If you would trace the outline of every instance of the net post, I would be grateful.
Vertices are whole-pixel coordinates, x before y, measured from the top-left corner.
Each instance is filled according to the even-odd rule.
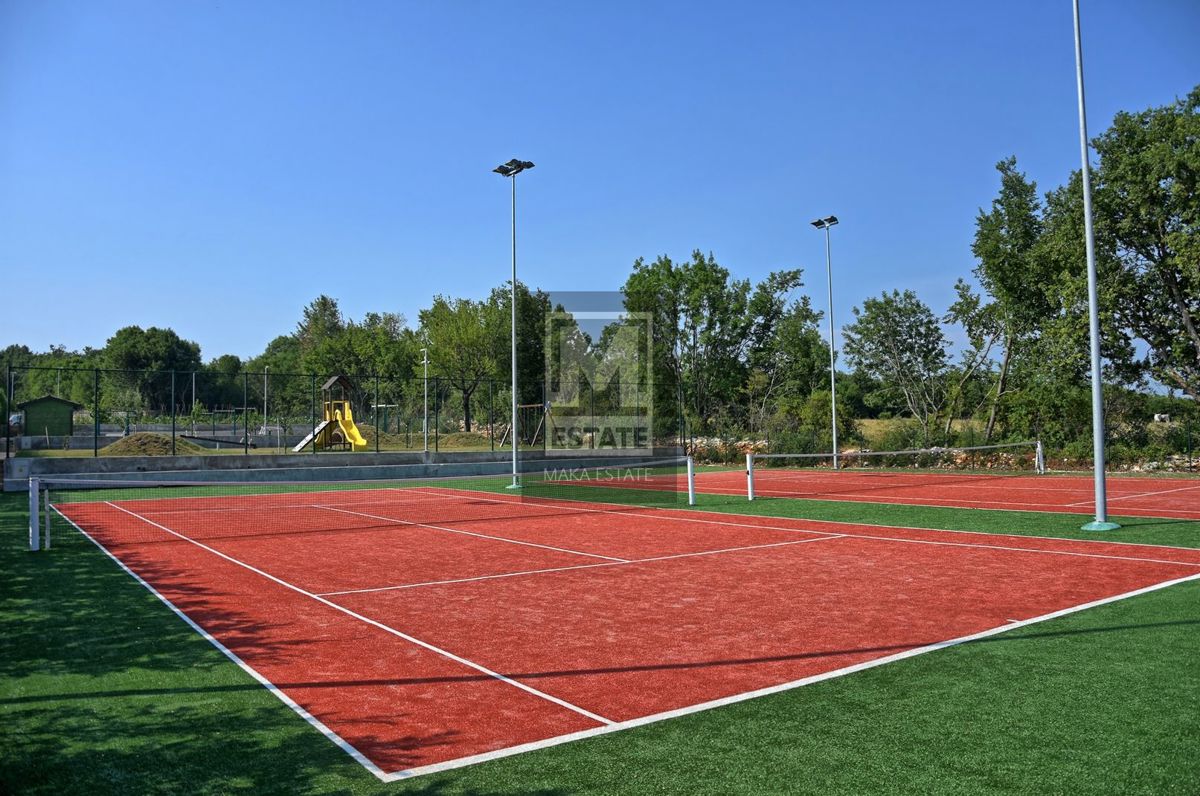
[[[1036,441],[1035,458],[1035,466],[1037,474],[1045,474],[1046,469],[1044,449],[1042,441],[1040,439]]]
[[[49,489],[44,489],[43,493],[44,537],[42,547],[45,550],[49,550],[51,545],[51,522],[50,493]]]
[[[29,551],[39,551],[40,530],[39,515],[39,504],[40,482],[36,476],[30,476],[29,481]]]
[[[686,457],[686,470],[688,497],[688,505],[692,506],[696,505],[695,487],[695,482],[694,459],[690,455]]]
[[[749,451],[746,455],[747,492],[748,500],[751,501],[755,500],[754,487],[753,453]]]

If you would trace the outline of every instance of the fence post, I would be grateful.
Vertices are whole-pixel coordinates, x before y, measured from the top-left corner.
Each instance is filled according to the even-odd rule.
[[[311,451],[314,455],[317,451],[316,436],[317,419],[316,418],[316,374],[310,374],[310,413],[312,440],[311,443]]]
[[[94,380],[93,391],[93,429],[94,433],[93,438],[93,454],[94,458],[98,457],[98,444],[100,429],[100,390],[99,369],[93,369]]]
[[[382,431],[379,418],[380,408],[380,378],[377,372],[374,376],[374,405],[375,449],[375,453],[380,453],[380,438]]]
[[[243,376],[243,441],[244,455],[248,455],[249,449],[248,410],[248,372],[244,371]]]
[[[11,361],[6,363],[6,375],[5,390],[6,394],[5,413],[5,455],[6,461],[11,453],[11,417],[13,413],[13,382]]]
[[[440,398],[440,379],[436,375],[433,380],[434,384],[434,452],[439,452],[439,440]]]
[[[490,451],[495,452],[494,424],[494,390],[495,384],[494,380],[489,379],[488,425],[489,431],[489,437]]]
[[[594,450],[596,446],[596,435],[597,433],[595,415],[595,391],[594,386],[589,380],[589,416],[590,420],[589,427],[589,449]],[[582,389],[582,379],[579,385]]]
[[[171,452],[172,456],[176,455],[176,375],[175,370],[170,370],[171,380]]]

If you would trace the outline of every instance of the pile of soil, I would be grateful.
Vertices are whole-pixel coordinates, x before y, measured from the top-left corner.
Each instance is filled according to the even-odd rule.
[[[475,432],[456,432],[440,435],[438,440],[439,448],[490,448],[489,438],[485,435]]]
[[[172,454],[172,443],[169,435],[146,432],[136,432],[100,449],[101,454],[108,456],[159,456]],[[175,443],[176,455],[204,454],[208,450],[189,441],[177,437]]]

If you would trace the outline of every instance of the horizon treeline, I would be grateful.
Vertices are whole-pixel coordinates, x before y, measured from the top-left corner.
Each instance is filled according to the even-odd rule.
[[[964,419],[976,442],[1039,438],[1085,456],[1090,437],[1089,349],[1081,177],[1077,170],[1045,193],[1020,170],[1016,156],[998,162],[996,198],[976,216],[971,263],[956,282],[953,304],[939,314],[911,290],[886,290],[855,307],[838,358],[839,436],[851,439],[856,419],[900,418],[893,444],[960,444]],[[1145,447],[1147,421],[1155,414],[1195,415],[1200,392],[1200,85],[1183,100],[1138,112],[1121,112],[1094,141],[1094,213],[1109,437],[1119,444]],[[753,284],[698,248],[687,260],[637,259],[621,288],[626,310],[653,316],[652,365],[656,432],[728,438],[771,438],[794,450],[829,448],[828,343],[819,330],[823,314],[806,294],[802,269],[782,269]],[[465,431],[508,390],[510,285],[504,282],[480,300],[439,294],[411,321],[394,312],[370,312],[360,319],[346,317],[335,298],[321,294],[302,310],[295,329],[272,340],[260,354],[245,360],[227,353],[204,360],[199,346],[168,329],[128,326],[113,333],[99,349],[34,351],[19,343],[0,350],[0,364],[51,369],[25,372],[24,395],[49,393],[90,405],[92,378],[69,369],[203,373],[202,385],[175,391],[175,405],[185,412],[239,406],[244,400],[244,374],[309,374],[313,379],[343,373],[399,384],[420,381],[427,348],[430,369]],[[518,284],[519,398],[527,404],[541,401],[545,369],[544,322],[555,308],[545,290]],[[119,402],[153,413],[170,406],[172,397],[163,380],[146,375],[125,378]],[[297,383],[295,402],[299,407],[308,388]]]

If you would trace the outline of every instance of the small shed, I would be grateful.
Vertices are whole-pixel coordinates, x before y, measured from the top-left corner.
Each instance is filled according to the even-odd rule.
[[[24,412],[24,434],[29,435],[68,436],[73,435],[73,413],[83,408],[80,404],[52,395],[46,395],[18,404],[16,408]]]

